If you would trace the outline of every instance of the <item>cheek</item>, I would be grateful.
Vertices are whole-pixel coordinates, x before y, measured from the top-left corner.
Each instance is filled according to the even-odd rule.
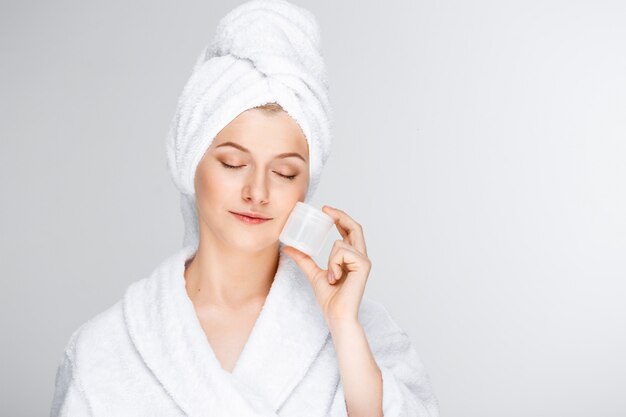
[[[211,207],[220,206],[236,188],[236,184],[233,183],[233,178],[220,170],[213,167],[205,166],[197,171],[196,176],[196,195],[199,205],[202,205],[204,211],[212,211]]]
[[[299,182],[288,187],[280,187],[273,191],[272,198],[272,202],[275,207],[281,207],[276,211],[278,211],[284,214],[286,218],[290,213],[292,209],[298,201],[304,201],[308,188],[308,182]]]
[[[216,164],[212,164],[209,162],[203,167],[202,171],[198,171],[198,181],[200,186],[206,194],[217,195],[227,190],[232,190],[233,186],[237,184],[237,180],[235,176],[229,174],[225,169],[221,169]]]
[[[308,172],[308,167],[307,170],[302,173],[299,177],[299,180],[297,186],[295,186],[293,191],[296,195],[295,199],[293,200],[295,205],[295,201],[304,201],[305,198],[308,191],[310,179]]]

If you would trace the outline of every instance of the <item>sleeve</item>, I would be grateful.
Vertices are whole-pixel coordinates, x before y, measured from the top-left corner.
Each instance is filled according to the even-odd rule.
[[[395,323],[386,309],[378,302],[378,312],[373,325],[366,329],[366,334],[374,357],[382,374],[383,388],[383,417],[439,417],[439,411],[438,402],[433,392],[429,376],[419,356],[408,335]],[[342,385],[340,381],[331,406],[329,417],[348,417]]]
[[[55,386],[50,413],[50,417],[73,417],[92,416],[91,409],[82,389],[76,370],[73,349],[75,338],[77,331],[72,336],[69,343],[57,368],[55,380]]]

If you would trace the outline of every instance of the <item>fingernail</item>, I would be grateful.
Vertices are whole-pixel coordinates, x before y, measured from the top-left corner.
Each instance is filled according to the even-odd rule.
[[[328,278],[331,283],[334,279],[334,274],[332,270],[333,269],[329,269],[328,274]]]

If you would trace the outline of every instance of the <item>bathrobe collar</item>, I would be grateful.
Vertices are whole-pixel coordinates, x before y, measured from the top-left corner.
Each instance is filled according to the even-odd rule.
[[[124,318],[131,339],[145,363],[179,407],[190,417],[230,415],[247,416],[277,416],[276,412],[290,395],[330,336],[329,331],[310,284],[295,262],[281,251],[277,271],[264,305],[232,373],[227,372],[222,368],[209,343],[186,291],[184,275],[185,262],[193,257],[197,250],[195,245],[187,245],[161,263],[151,275],[130,285],[123,298]]]

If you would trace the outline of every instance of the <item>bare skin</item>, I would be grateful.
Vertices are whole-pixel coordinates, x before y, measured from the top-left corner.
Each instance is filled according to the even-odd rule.
[[[187,264],[185,270],[186,289],[216,357],[226,371],[232,372],[267,297],[278,266],[279,252],[278,236],[294,205],[305,198],[309,180],[309,157],[306,139],[298,124],[284,111],[273,113],[258,109],[250,109],[240,114],[218,133],[198,165],[195,176],[195,185],[199,224],[199,244],[197,253]],[[244,224],[228,211],[247,211],[259,213],[273,219],[258,225]],[[304,160],[296,157],[274,158],[278,154],[294,152],[300,154]],[[248,149],[248,153],[231,146],[219,146],[226,142],[233,142]],[[296,176],[291,180],[280,175]],[[241,168],[226,168],[223,164]]]
[[[208,303],[200,304],[196,297],[192,297],[193,285],[189,283],[190,279],[188,278],[187,290],[191,300],[195,299],[194,306],[201,325],[213,350],[218,361],[226,372],[232,373],[259,314],[264,302],[264,298],[260,297],[256,303],[252,301],[243,305],[230,307],[226,306],[222,307]],[[189,268],[184,275],[190,276]],[[201,292],[201,288],[196,288],[196,293]]]

